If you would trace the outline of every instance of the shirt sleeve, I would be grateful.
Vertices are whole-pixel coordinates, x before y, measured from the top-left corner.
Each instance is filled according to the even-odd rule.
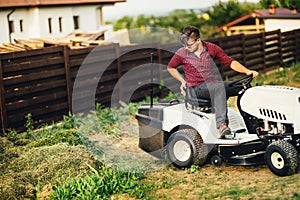
[[[176,68],[182,64],[182,55],[181,57],[178,50],[173,56],[171,59],[168,64],[168,68]]]
[[[231,64],[234,59],[226,54],[221,47],[220,47],[216,45],[214,45],[214,49],[216,58],[220,61],[220,63],[228,67],[230,67]]]

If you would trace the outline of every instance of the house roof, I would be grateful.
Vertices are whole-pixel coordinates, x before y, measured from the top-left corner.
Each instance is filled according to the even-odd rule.
[[[110,4],[120,2],[126,2],[126,0],[13,0],[3,1],[1,0],[0,3],[0,8],[6,8],[25,7],[29,7],[44,6],[63,5],[70,5],[89,4]]]
[[[217,27],[216,31],[220,31],[224,29],[226,27],[230,27],[240,23],[250,18],[272,19],[300,19],[300,13],[292,13],[292,11],[288,9],[284,8],[279,8],[275,9],[275,14],[271,14],[269,10],[256,10],[243,16],[236,19],[221,26]]]
[[[300,19],[300,13],[292,13],[292,11],[288,9],[284,8],[279,8],[275,9],[275,14],[270,14],[269,10],[256,10],[252,13],[255,13],[257,17],[262,18],[279,18],[277,19],[283,18],[296,19]]]

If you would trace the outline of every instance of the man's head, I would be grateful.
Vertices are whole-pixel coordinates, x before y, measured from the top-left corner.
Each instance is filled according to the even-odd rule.
[[[181,33],[180,41],[185,45],[187,41],[191,40],[195,40],[194,41],[200,38],[200,32],[198,28],[194,26],[190,26],[191,25],[184,27],[184,28]]]
[[[201,42],[200,36],[200,32],[198,28],[194,26],[190,26],[191,25],[184,27],[184,28],[181,33],[180,40],[180,41],[188,50],[192,52],[196,50],[198,47],[199,42]]]

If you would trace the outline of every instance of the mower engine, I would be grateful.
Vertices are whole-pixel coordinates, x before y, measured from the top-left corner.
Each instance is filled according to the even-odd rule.
[[[257,118],[259,123],[260,132],[271,134],[284,134],[289,133],[296,134],[300,134],[300,89],[292,87],[282,86],[259,86],[253,87],[245,91],[240,100],[241,110]]]

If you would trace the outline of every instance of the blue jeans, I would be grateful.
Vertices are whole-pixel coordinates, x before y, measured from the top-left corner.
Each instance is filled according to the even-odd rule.
[[[206,82],[193,87],[198,98],[210,99],[211,101],[212,107],[215,113],[216,121],[216,127],[219,129],[222,123],[224,123],[228,124],[229,120],[228,121],[227,110],[227,100],[225,87],[223,82]]]

